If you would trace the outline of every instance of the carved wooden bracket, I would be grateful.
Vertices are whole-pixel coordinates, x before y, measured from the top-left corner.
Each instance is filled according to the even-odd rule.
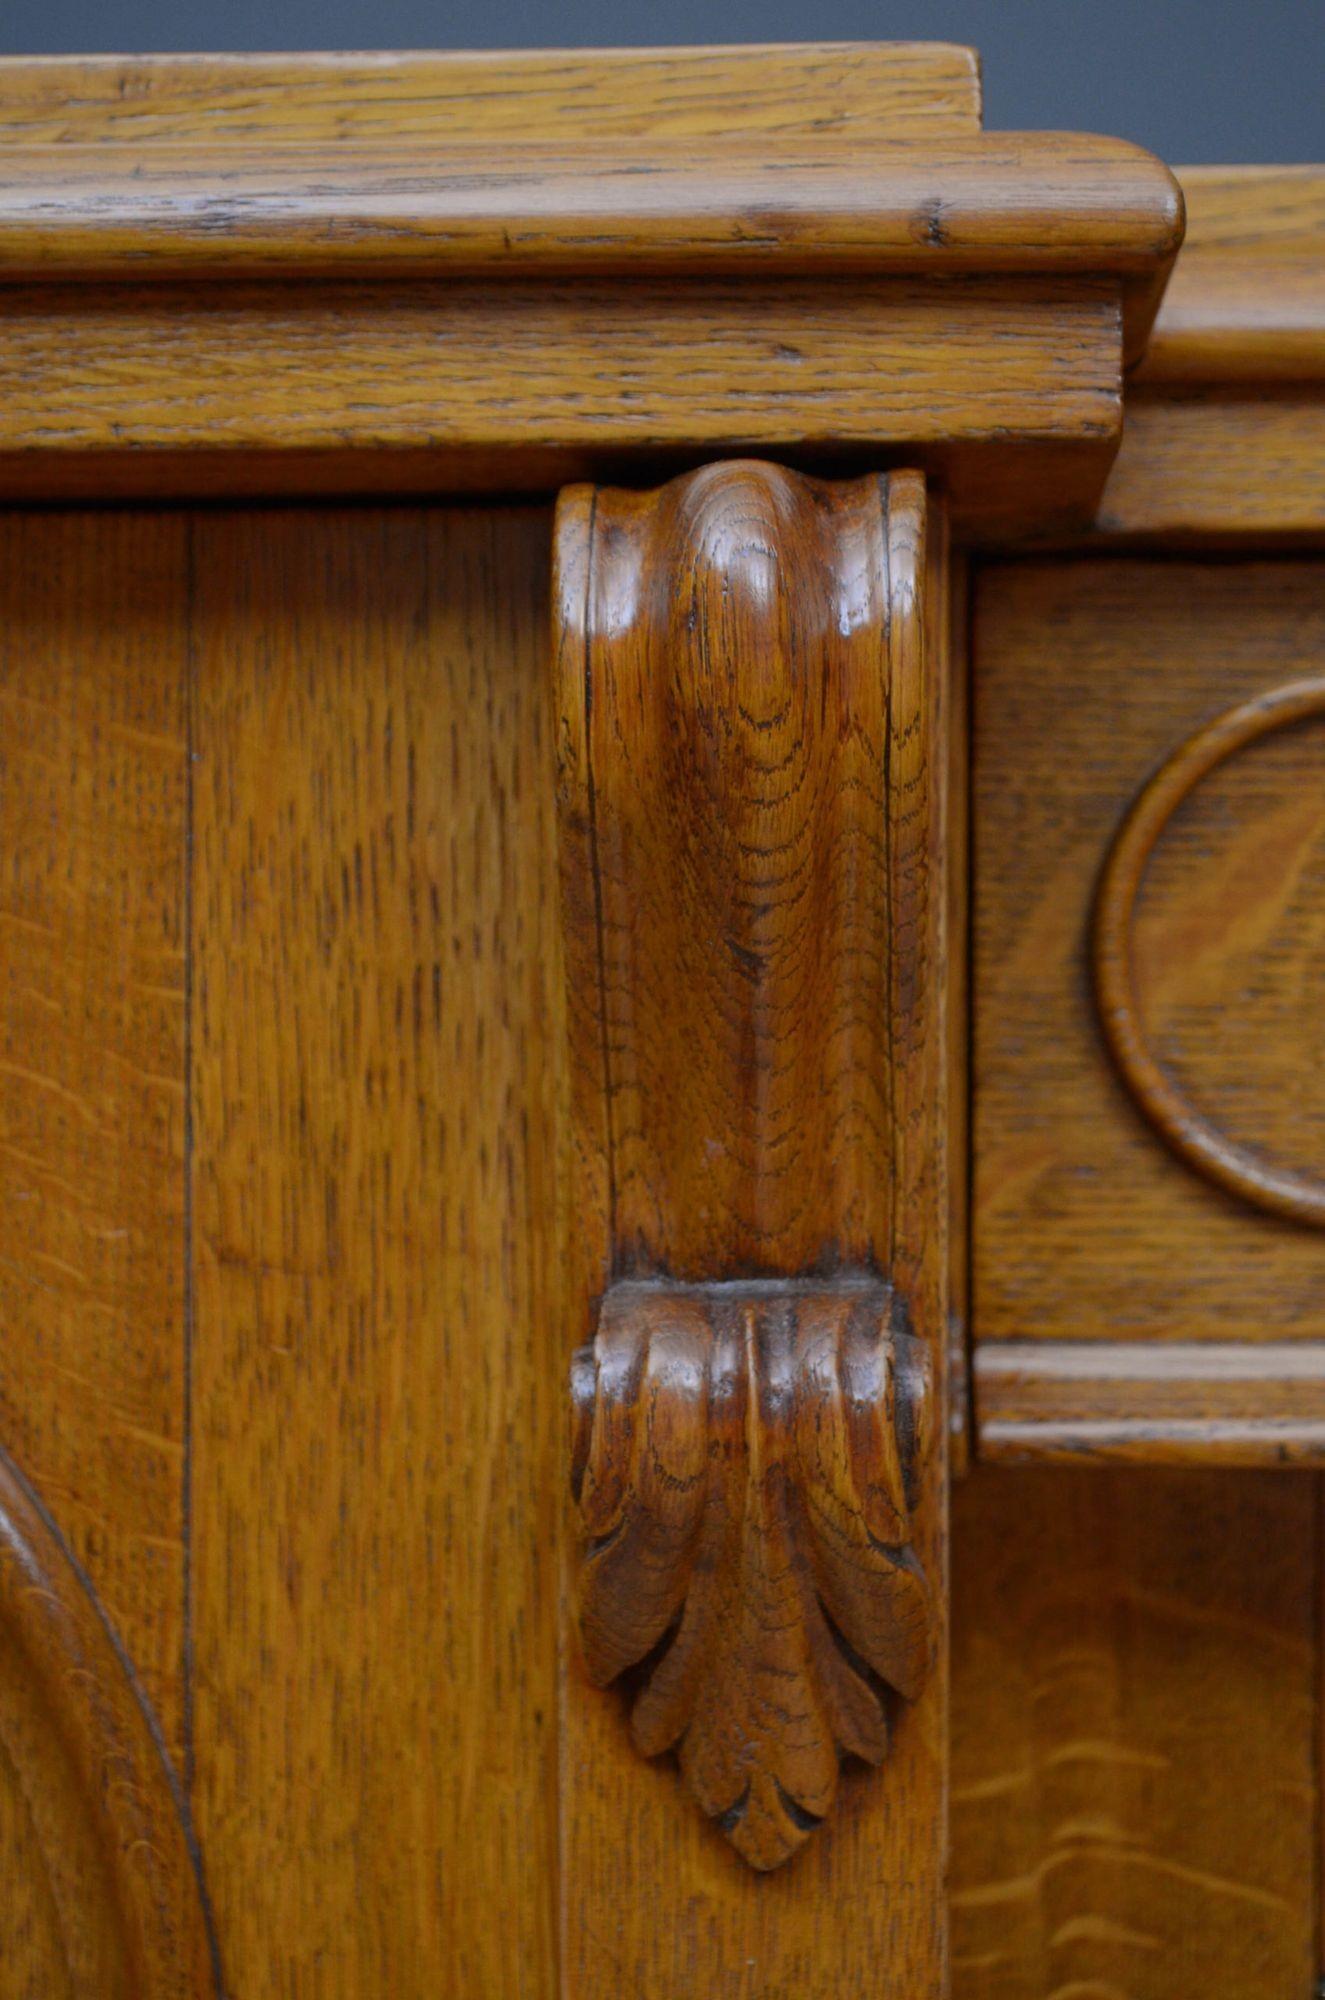
[[[843,1752],[877,1764],[888,1749],[889,1695],[920,1696],[941,1633],[944,1325],[946,1299],[941,688],[927,651],[924,481],[907,472],[831,485],[749,462],[709,467],[646,495],[576,487],[562,496],[556,529],[559,806],[574,1105],[571,1265],[584,1326],[600,1300],[595,1342],[575,1359],[575,1485],[586,1543],[577,1599],[583,1660],[594,1683],[638,1668],[632,1734],[648,1756],[675,1749],[687,1787],[756,1868],[785,1861],[830,1807]]]
[[[594,1345],[577,1354],[572,1381],[578,1422],[573,1479],[588,1547],[580,1578],[580,1631],[590,1677],[601,1686],[648,1658],[631,1717],[635,1742],[647,1756],[678,1748],[683,1776],[697,1800],[754,1867],[773,1868],[798,1848],[832,1805],[842,1750],[878,1765],[889,1746],[884,1685],[914,1698],[931,1665],[933,1611],[929,1589],[910,1549],[910,1500],[929,1415],[927,1350],[904,1330],[900,1301],[884,1283],[848,1280],[831,1286],[740,1283],[700,1288],[625,1282],[607,1292]]]

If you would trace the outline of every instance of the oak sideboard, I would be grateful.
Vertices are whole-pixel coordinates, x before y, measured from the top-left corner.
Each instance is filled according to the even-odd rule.
[[[49,2000],[1313,2000],[1321,1980],[1325,1413],[1325,168],[1177,169],[1108,137],[983,131],[977,61],[964,48],[913,44],[487,55],[7,60],[0,83],[0,1997]]]

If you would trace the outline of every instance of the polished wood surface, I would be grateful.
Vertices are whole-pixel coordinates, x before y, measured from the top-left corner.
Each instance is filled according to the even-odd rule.
[[[905,1305],[892,1288],[868,1277],[789,1284],[759,1280],[700,1287],[626,1280],[608,1289],[593,1345],[577,1354],[574,1379],[578,1436],[572,1474],[586,1545],[577,1594],[581,1643],[589,1679],[603,1687],[643,1662],[631,1711],[632,1740],[646,1757],[675,1750],[687,1789],[747,1861],[760,1870],[783,1865],[832,1810],[844,1756],[879,1766],[889,1751],[892,1693],[914,1700],[932,1671],[938,1620],[929,1584],[912,1553],[912,1499],[926,1464],[935,1391],[927,1348],[906,1330]]]
[[[942,599],[928,574],[925,483],[911,472],[829,485],[755,462],[714,465],[652,493],[577,488],[561,496],[557,527],[556,700],[574,1142],[567,1253],[577,1305],[569,1344],[598,1336],[577,1365],[585,1565],[579,1588],[583,1653],[570,1641],[562,1724],[566,1991],[678,1993],[719,1981],[731,1954],[758,1955],[751,1993],[831,1993],[869,1971],[879,1993],[905,1995],[942,1980],[944,1479],[947,1249],[942,707],[926,616]],[[833,1803],[824,1831],[773,1882],[750,1877],[672,1779],[639,1759],[676,1742],[687,1786],[759,1869],[782,1862]],[[884,1752],[883,1713],[870,1670],[916,1702],[892,1706],[893,1745],[871,1795],[858,1768],[836,1773],[836,1743],[875,1763]],[[675,1612],[680,1628],[650,1656],[630,1741],[625,1704],[590,1689],[666,1638]],[[825,1894],[878,1912],[812,1949],[813,1913]],[[698,1900],[713,1913],[699,1938],[683,1913]],[[632,1893],[640,1878],[660,1885],[648,1909]],[[922,1387],[916,1340],[926,1347],[933,1390]],[[882,1397],[872,1418],[853,1372]],[[713,1691],[704,1716],[693,1705],[701,1676]]]
[[[598,1685],[654,1655],[634,1711],[634,1740],[650,1755],[677,1746],[687,1788],[754,1866],[778,1866],[826,1813],[836,1793],[839,1746],[878,1764],[887,1748],[887,1715],[868,1672],[909,1698],[920,1693],[935,1649],[937,1619],[924,1569],[942,1546],[922,1517],[912,1550],[911,1504],[931,1504],[939,1471],[921,1449],[946,1363],[945,891],[939,830],[947,754],[927,633],[926,497],[916,474],[821,485],[770,466],[712,465],[651,495],[576,488],[561,497],[557,527],[559,803],[578,1167],[571,1212],[589,1299],[605,1291],[594,1342],[577,1362],[579,1500],[587,1548],[578,1591],[585,1664]]]
[[[755,462],[713,465],[653,493],[571,488],[558,505],[556,563],[559,808],[578,1143],[574,1217],[590,1295],[615,1278],[666,1276],[695,1284],[735,1278],[796,1278],[875,1266],[910,1291],[934,1281],[907,1224],[947,1184],[929,1123],[942,1083],[934,1023],[943,977],[942,892],[933,831],[946,772],[925,628],[926,508],[924,482],[911,473],[826,484]]]
[[[555,1159],[562,1081],[551,734],[544,689],[550,539],[546,512],[360,511],[339,514],[43,515],[5,525],[3,591],[6,998],[4,1435],[81,1561],[162,1729],[198,1830],[228,1992],[553,1990],[555,1953],[557,1570],[565,1465]],[[0,1771],[6,1893],[6,1965],[31,1966],[35,1992],[156,1992],[125,1969],[125,1904],[99,1845],[99,1812],[126,1826],[134,1794],[89,1803],[58,1744],[9,1617],[0,1709],[26,1792]],[[171,1852],[160,1837],[140,1857],[149,1870]]]
[[[36,2000],[524,1995],[537,2000],[942,1996],[950,1879],[954,2000],[1305,2000],[1320,1975],[1322,1575],[1325,1355],[1318,1233],[1240,1197],[1320,1178],[1321,723],[1226,738],[1321,668],[1325,347],[1319,169],[1191,170],[1189,239],[1169,283],[1183,202],[1159,163],[1108,139],[981,133],[975,59],[957,48],[822,46],[790,49],[21,62],[0,64],[0,497],[64,502],[0,520],[0,1990]],[[670,477],[713,500],[713,531],[632,572],[631,542]],[[592,924],[558,889],[558,766],[597,823]],[[953,1701],[948,1705],[947,1470],[965,1466],[968,1363],[976,1467],[958,1487]],[[1195,1119],[1239,1168],[1218,1187],[1189,1168]]]
[[[989,1468],[958,1487],[954,1502],[952,1896],[954,2000],[1114,2000],[1308,2000],[1316,1977],[1317,1697],[1320,1670],[1315,1597],[1318,1559],[1316,1481],[1296,1474]]]
[[[174,1755],[187,1754],[185,1511],[181,1484],[187,1427],[186,1360],[179,1337],[186,1307],[184,1162],[187,1126],[187,528],[178,518],[102,514],[0,517],[0,1339],[0,1440],[52,1510],[126,1646]]]
[[[985,1461],[1108,1459],[1128,1462],[1221,1465],[1325,1465],[1325,1343],[1317,1341],[1131,1341],[1000,1340],[980,1343],[973,1355],[980,1456]]]
[[[1274,733],[1325,717],[1325,676],[1312,675],[1279,683],[1220,713],[1179,744],[1141,790],[1120,826],[1106,858],[1096,898],[1091,943],[1096,1005],[1099,1020],[1120,1078],[1151,1125],[1183,1163],[1244,1203],[1303,1226],[1325,1228],[1325,1177],[1278,1167],[1258,1150],[1239,1144],[1200,1112],[1152,1051],[1138,1002],[1134,939],[1137,902],[1156,847],[1202,782],[1234,756]]]
[[[594,155],[579,135],[556,144],[534,132],[499,139],[478,120],[449,139],[392,148],[336,142],[315,153],[297,131],[295,145],[225,147],[205,127],[192,148],[17,144],[0,129],[0,277],[6,280],[282,276],[704,274],[754,271],[784,275],[1082,275],[1121,287],[1128,359],[1139,357],[1182,231],[1182,203],[1173,179],[1154,157],[1121,141],[1057,134],[962,135],[907,145],[896,132],[871,145],[855,133],[845,149],[838,127],[774,152],[768,132],[729,128],[698,155],[652,136]]]
[[[219,1968],[181,1799],[161,1740],[126,1659],[51,1518],[7,1456],[0,1455],[0,1787],[27,1802],[27,1826],[0,1818],[0,1854],[5,1860],[6,1908],[0,1935],[7,1947],[2,1977],[10,1993],[47,1991],[48,1970],[55,1968],[55,1987],[114,2000],[220,2000]],[[18,1909],[32,1875],[46,1892],[41,1920],[16,1936],[10,1882],[19,1876]]]
[[[1320,544],[1325,537],[1325,263],[1320,252],[1325,218],[1325,172],[1320,167],[1179,169],[1187,210],[1187,233],[1143,362],[1129,384],[1124,440],[1097,512],[1093,539],[1175,544]]]
[[[1325,167],[1241,167],[1178,169],[1188,218],[1183,254],[1169,281],[1159,318],[1137,377],[1138,385],[1207,385],[1235,395],[1242,385],[1325,383],[1325,271],[1320,252],[1325,223]]]
[[[1325,398],[1311,385],[1274,390],[1263,396],[1230,397],[1209,389],[1147,396],[1139,389],[1128,401],[1125,435],[1087,539],[1112,546],[1165,547],[1176,550],[1277,549],[1291,551],[1319,548],[1325,540]]]
[[[194,849],[192,1590],[196,1670],[194,1802],[230,1989],[243,1994],[551,1992],[555,1949],[557,1546],[563,1512],[565,1343],[553,1230],[560,1053],[551,736],[544,703],[549,539],[543,513],[400,511],[203,517],[194,528]]]
[[[965,529],[1088,520],[1116,447],[1121,414],[1117,304],[1090,279],[971,280],[964,289],[944,279],[781,281],[482,282],[194,287],[175,284],[0,288],[0,493],[32,497],[546,490],[563,481],[614,472],[623,478],[720,455],[789,451],[835,461],[893,444],[943,473],[954,489],[954,516]]]
[[[1325,649],[1325,580],[1313,565],[1096,562],[998,566],[984,572],[977,595],[975,685],[975,1327],[978,1340],[1283,1342],[1323,1339],[1318,1232],[1265,1216],[1177,1161],[1121,1086],[1107,1057],[1088,973],[1088,932],[1100,872],[1130,804],[1156,768],[1218,713],[1313,673]],[[1151,1049],[1207,1120],[1274,1170],[1311,1174],[1325,1155],[1325,1109],[1318,1087],[1321,950],[1322,729],[1307,720],[1243,749],[1207,775],[1176,812],[1151,858],[1133,927],[1132,978]]]
[[[982,136],[966,51],[809,49],[645,53],[592,64],[554,54],[493,59],[346,60],[341,122],[328,118],[336,66],[292,63],[283,124],[272,64],[221,65],[210,98],[188,62],[0,66],[0,413],[0,493],[28,497],[526,490],[754,451],[872,464],[889,448],[945,478],[960,528],[994,534],[1087,525],[1119,441],[1122,365],[1139,357],[1182,232],[1182,201],[1167,169],[1124,143],[1061,134]],[[389,115],[407,92],[411,105],[393,139]],[[130,126],[115,81],[142,113]]]

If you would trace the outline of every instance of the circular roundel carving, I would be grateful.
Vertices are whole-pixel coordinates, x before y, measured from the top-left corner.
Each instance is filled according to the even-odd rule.
[[[1231,1141],[1198,1112],[1159,1063],[1146,1042],[1137,1007],[1131,952],[1135,903],[1149,858],[1162,832],[1179,805],[1209,773],[1242,748],[1279,729],[1325,713],[1325,676],[1291,682],[1227,711],[1182,743],[1141,791],[1120,828],[1106,861],[1096,904],[1093,932],[1093,964],[1097,1003],[1109,1049],[1130,1092],[1157,1132],[1185,1163],[1217,1185],[1260,1208],[1298,1222],[1325,1228],[1325,1180],[1275,1168],[1259,1155]]]

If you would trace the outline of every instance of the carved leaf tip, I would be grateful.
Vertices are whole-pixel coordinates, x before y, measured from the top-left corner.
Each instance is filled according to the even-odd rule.
[[[773,1869],[798,1849],[832,1806],[844,1753],[878,1764],[888,1752],[888,1691],[914,1698],[932,1664],[934,1616],[927,1580],[911,1551],[908,1488],[927,1437],[927,1353],[905,1330],[893,1291],[879,1280],[852,1280],[824,1286],[618,1284],[605,1295],[594,1345],[575,1357],[576,1488],[586,1546],[579,1582],[579,1624],[587,1673],[600,1686],[637,1667],[631,1733],[649,1757],[675,1749],[686,1787],[752,1866]]]

